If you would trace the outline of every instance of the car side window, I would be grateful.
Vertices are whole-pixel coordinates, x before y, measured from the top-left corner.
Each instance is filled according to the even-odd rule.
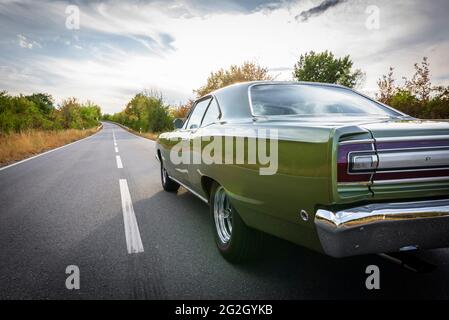
[[[211,101],[211,102],[205,114],[201,124],[202,127],[206,126],[214,122],[219,119],[220,113],[220,112],[218,104],[215,98]]]
[[[190,116],[187,124],[186,129],[195,129],[199,128],[202,119],[211,99],[212,98],[208,98],[197,103],[194,108]]]

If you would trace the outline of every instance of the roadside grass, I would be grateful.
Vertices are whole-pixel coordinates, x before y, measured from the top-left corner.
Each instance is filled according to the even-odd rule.
[[[154,133],[140,133],[133,130],[131,131],[135,134],[151,140],[157,140],[158,136],[158,134]]]
[[[20,133],[0,134],[0,167],[29,157],[75,141],[86,137],[98,131],[99,128],[93,128],[84,130],[74,129],[52,131],[36,130],[28,130]]]

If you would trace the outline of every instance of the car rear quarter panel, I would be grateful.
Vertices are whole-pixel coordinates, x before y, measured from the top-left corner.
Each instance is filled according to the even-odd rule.
[[[259,171],[262,166],[258,164],[219,164],[201,166],[200,170],[203,175],[211,178],[225,187],[231,197],[231,201],[247,224],[252,227],[314,249],[319,249],[319,244],[313,221],[316,204],[327,204],[332,202],[332,176],[331,153],[332,146],[331,129],[323,127],[303,127],[283,125],[275,125],[268,123],[248,123],[250,124],[226,125],[222,129],[246,132],[240,136],[247,137],[247,130],[264,129],[278,129],[278,169],[275,175],[261,175]],[[204,135],[219,135],[212,128],[200,134]],[[305,222],[300,215],[301,209],[308,213],[309,219]]]

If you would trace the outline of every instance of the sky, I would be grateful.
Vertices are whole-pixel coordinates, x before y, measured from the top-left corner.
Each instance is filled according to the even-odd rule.
[[[405,0],[401,1],[373,0],[235,0],[221,1],[199,0],[96,0],[90,1],[0,0],[0,90],[5,90],[12,94],[46,92],[53,95],[58,104],[65,98],[74,96],[83,101],[90,100],[100,105],[106,114],[121,111],[135,94],[144,90],[159,90],[169,104],[179,104],[194,96],[193,90],[203,85],[211,72],[250,60],[254,61],[267,68],[277,80],[291,80],[293,68],[300,55],[312,50],[318,52],[330,49],[336,56],[351,55],[355,67],[364,70],[366,77],[359,90],[373,96],[377,89],[376,81],[393,66],[399,83],[413,74],[413,65],[425,56],[430,59],[432,80],[435,85],[449,85],[449,0]]]

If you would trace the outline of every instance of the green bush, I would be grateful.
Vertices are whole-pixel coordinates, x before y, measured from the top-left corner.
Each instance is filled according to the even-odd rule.
[[[102,119],[116,122],[124,125],[136,131],[149,132],[157,133],[174,129],[172,124],[173,119],[170,114],[168,105],[165,104],[161,95],[153,92],[143,92],[135,95],[129,102],[124,110],[113,115],[104,115]]]
[[[101,108],[89,102],[86,104],[80,104],[75,98],[71,98],[64,101],[59,108],[55,108],[52,96],[44,93],[34,94],[30,96],[12,96],[3,91],[0,94],[0,133],[20,132],[29,129],[53,130],[74,128],[72,129],[82,129],[96,126],[101,116]]]

